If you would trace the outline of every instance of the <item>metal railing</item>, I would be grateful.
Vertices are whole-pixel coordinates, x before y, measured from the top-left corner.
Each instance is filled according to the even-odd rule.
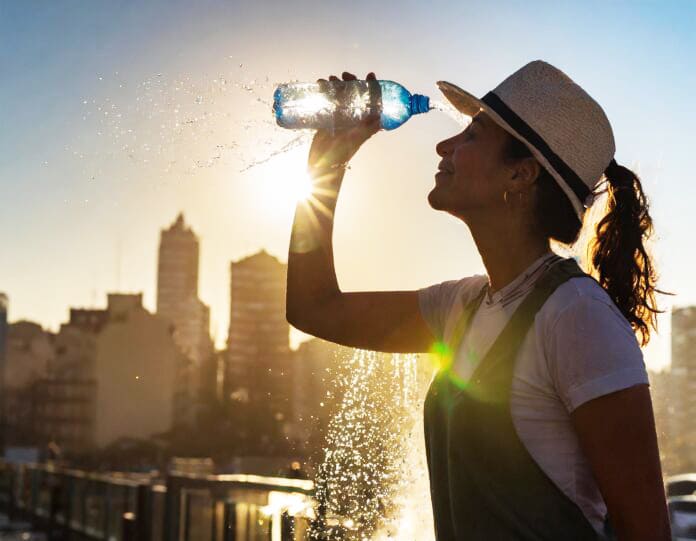
[[[122,541],[304,541],[313,513],[312,496],[314,488],[312,481],[241,474],[220,475],[170,474],[164,479],[149,475],[121,473],[102,474],[62,468],[46,464],[25,464],[17,465],[0,463],[0,505],[10,517],[31,522],[38,529],[63,533],[62,538]]]

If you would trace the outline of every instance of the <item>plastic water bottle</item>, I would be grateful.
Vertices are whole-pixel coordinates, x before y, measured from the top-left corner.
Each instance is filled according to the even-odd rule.
[[[332,130],[348,128],[373,115],[379,115],[381,127],[386,130],[395,129],[407,121],[412,115],[430,111],[429,97],[416,94],[411,95],[402,85],[389,80],[353,80],[351,81],[332,81],[313,83],[289,83],[278,86],[274,93],[273,111],[278,125],[290,129],[325,129]]]

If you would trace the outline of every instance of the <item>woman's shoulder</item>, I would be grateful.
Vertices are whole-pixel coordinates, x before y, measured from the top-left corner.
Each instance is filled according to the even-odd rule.
[[[461,278],[443,281],[420,289],[418,294],[422,297],[426,297],[441,308],[444,308],[447,312],[455,304],[463,304],[474,299],[488,282],[488,277],[482,273]]]
[[[608,319],[628,330],[629,334],[634,335],[629,323],[603,287],[592,276],[586,275],[571,278],[558,286],[544,304],[538,315],[547,328],[554,328],[560,320],[577,319],[585,317],[603,320]]]
[[[419,289],[418,294],[421,313],[433,332],[438,338],[442,338],[447,321],[453,313],[459,310],[461,306],[476,297],[488,282],[488,277],[483,274],[477,274],[458,279],[448,280]]]
[[[544,352],[543,358],[556,390],[570,412],[590,399],[634,385],[648,383],[646,368],[641,349],[631,326],[604,289],[590,276],[573,277],[560,285],[549,298],[538,315],[537,326],[538,336]]]

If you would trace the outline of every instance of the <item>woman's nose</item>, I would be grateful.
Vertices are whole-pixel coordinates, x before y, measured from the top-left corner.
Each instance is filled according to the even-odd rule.
[[[443,157],[447,154],[448,150],[451,145],[452,137],[447,139],[439,142],[436,146],[436,151],[439,156]]]

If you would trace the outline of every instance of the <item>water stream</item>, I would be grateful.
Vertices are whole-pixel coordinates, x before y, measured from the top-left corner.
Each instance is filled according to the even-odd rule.
[[[433,532],[424,444],[422,417],[423,401],[433,368],[424,355],[394,355],[358,350],[346,363],[338,368],[335,393],[342,398],[329,424],[323,459],[316,479],[318,508],[316,513],[320,518],[310,539],[364,541],[429,541]]]

